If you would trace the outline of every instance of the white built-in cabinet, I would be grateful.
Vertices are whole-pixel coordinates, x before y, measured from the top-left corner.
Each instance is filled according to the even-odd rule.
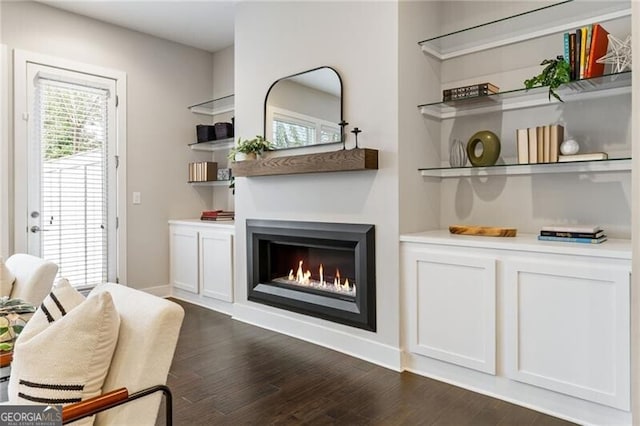
[[[170,280],[173,293],[193,301],[202,303],[209,299],[225,302],[233,303],[233,245],[234,225],[228,222],[210,223],[197,220],[174,220],[169,222],[170,242]]]
[[[627,240],[610,240],[607,244],[597,245],[562,243],[540,243],[533,234],[510,238],[478,237],[451,235],[445,230],[403,235],[401,246],[403,286],[406,292],[407,312],[408,349],[412,354],[431,358],[462,367],[623,410],[630,409],[630,296],[631,246]]]

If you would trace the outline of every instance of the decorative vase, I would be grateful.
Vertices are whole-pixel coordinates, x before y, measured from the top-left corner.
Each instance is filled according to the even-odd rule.
[[[466,150],[470,163],[474,166],[490,166],[495,164],[499,157],[501,148],[500,141],[497,135],[492,132],[487,130],[483,130],[476,133],[470,138],[467,144]],[[480,155],[476,155],[476,146],[481,143],[482,151]]]
[[[563,141],[560,146],[560,151],[562,155],[573,155],[578,153],[579,151],[579,146],[578,142],[573,139],[569,139],[564,141]]]
[[[450,148],[449,157],[449,162],[451,167],[464,167],[467,162],[467,155],[463,141],[458,139],[454,139],[451,144]]]
[[[247,161],[256,160],[257,156],[255,152],[246,153],[238,152],[235,155],[235,161]]]

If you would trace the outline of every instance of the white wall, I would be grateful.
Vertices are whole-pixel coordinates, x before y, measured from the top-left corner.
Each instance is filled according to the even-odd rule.
[[[208,188],[193,188],[187,185],[187,163],[197,158],[185,145],[195,140],[195,126],[199,119],[187,110],[187,106],[210,97],[213,92],[212,80],[213,54],[93,20],[33,2],[2,2],[1,41],[11,49],[16,48],[127,72],[128,85],[127,150],[128,204],[127,208],[128,256],[127,284],[138,289],[169,284],[167,219],[196,217],[202,209],[211,208],[212,194]],[[131,194],[134,190],[142,193],[142,205],[131,205]]]
[[[398,5],[392,2],[239,2],[236,7],[235,64],[237,135],[244,138],[263,133],[263,100],[270,85],[279,78],[323,65],[332,66],[341,74],[344,87],[344,119],[350,123],[350,129],[357,126],[364,131],[359,136],[359,145],[379,150],[379,171],[332,173],[236,179],[236,317],[345,351],[399,368],[399,345],[398,160],[397,85]],[[245,222],[246,218],[253,218],[375,224],[376,230],[377,288],[377,332],[373,333],[318,319],[290,313],[246,301],[246,265]],[[352,134],[347,146],[354,146]]]

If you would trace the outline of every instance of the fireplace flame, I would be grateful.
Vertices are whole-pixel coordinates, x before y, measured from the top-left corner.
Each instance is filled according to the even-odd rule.
[[[331,284],[325,281],[323,264],[319,264],[319,274],[320,280],[318,281],[313,280],[311,272],[308,270],[305,271],[303,267],[303,261],[300,259],[295,275],[293,269],[290,270],[287,278],[289,281],[293,281],[300,285],[324,288],[331,288]],[[344,293],[352,293],[354,296],[356,292],[356,288],[355,284],[350,284],[348,278],[345,278],[344,282],[342,282],[340,272],[337,268],[333,284],[333,291]]]

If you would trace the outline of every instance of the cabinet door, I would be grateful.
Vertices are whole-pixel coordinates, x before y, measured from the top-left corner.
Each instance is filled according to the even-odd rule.
[[[496,259],[484,256],[462,255],[451,252],[418,249],[406,251],[405,268],[405,280],[409,297],[409,348],[412,352],[495,375],[495,356],[496,338],[495,323]]]
[[[557,262],[541,260],[534,262],[516,260],[507,262],[505,272],[507,375],[513,379],[618,408],[628,410],[630,401],[630,356],[629,293],[630,271],[628,267],[601,264],[595,259],[591,262]]]
[[[198,232],[190,228],[177,226],[170,226],[170,276],[171,286],[194,293],[198,294]]]
[[[200,235],[200,274],[202,286],[202,295],[229,302],[233,301],[232,236],[228,233],[208,231],[202,231]]]

